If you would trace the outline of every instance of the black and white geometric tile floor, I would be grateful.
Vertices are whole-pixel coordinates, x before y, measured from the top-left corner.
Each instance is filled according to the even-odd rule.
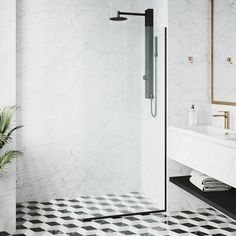
[[[42,202],[33,201],[31,202],[26,202],[17,204],[17,216],[28,214],[29,215],[34,214],[38,214],[48,217],[54,213],[58,216],[63,217],[64,215],[67,216],[70,212],[73,218],[80,219],[102,217],[110,215],[119,215],[135,213],[140,212],[155,211],[159,210],[155,204],[141,193],[137,192],[131,192],[123,195],[117,194],[110,194],[99,196],[82,196],[75,199],[54,199],[50,201]]]
[[[17,231],[15,235],[28,235],[26,236],[34,235],[38,236],[45,235],[52,235],[91,236],[110,236],[117,235],[115,236],[130,235],[146,236],[167,235],[213,235],[217,236],[232,235],[236,235],[236,222],[211,208],[207,208],[203,209],[200,209],[188,211],[189,210],[167,213],[158,213],[146,215],[138,215],[120,218],[109,218],[102,220],[97,220],[89,222],[84,222],[74,217],[72,213],[68,210],[67,215],[48,214],[48,217],[42,216],[41,214],[37,214],[37,209],[35,209],[35,214],[27,214],[22,217],[17,216]],[[0,236],[10,235],[5,232],[1,232]]]

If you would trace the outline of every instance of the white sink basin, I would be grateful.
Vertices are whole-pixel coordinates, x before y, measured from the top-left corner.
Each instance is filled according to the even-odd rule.
[[[228,130],[215,127],[206,125],[202,126],[193,126],[190,128],[189,129],[193,131],[198,132],[202,134],[208,135],[213,137],[222,139],[227,140],[231,140],[236,142],[236,132],[232,130]]]
[[[198,126],[197,124],[197,126],[178,128],[180,127],[169,127],[170,132],[171,131],[175,131],[183,133],[204,139],[209,139],[207,140],[215,142],[217,143],[235,148],[236,148],[236,131],[232,130],[228,130],[211,126],[207,125],[202,125]]]
[[[190,128],[170,127],[168,129],[168,157],[185,165],[197,170],[234,187],[236,187],[236,132],[232,130],[227,130],[213,127],[211,126],[205,125],[203,126],[194,126]]]

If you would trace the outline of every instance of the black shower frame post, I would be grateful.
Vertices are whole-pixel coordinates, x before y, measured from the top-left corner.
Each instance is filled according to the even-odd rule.
[[[145,11],[145,15],[144,13],[145,17],[145,26],[153,26],[153,9],[148,9],[146,10]]]
[[[168,149],[167,144],[167,27],[165,27],[164,30],[164,56],[164,116],[165,114],[164,123],[164,141],[165,139],[164,146],[165,153],[164,156],[164,179],[165,183],[164,188],[164,197],[165,199],[164,208],[163,210],[149,211],[133,213],[116,215],[112,215],[100,217],[93,217],[84,219],[80,219],[84,222],[87,222],[95,220],[99,220],[109,218],[118,218],[130,216],[139,215],[147,215],[151,214],[162,213],[167,211],[167,147]]]

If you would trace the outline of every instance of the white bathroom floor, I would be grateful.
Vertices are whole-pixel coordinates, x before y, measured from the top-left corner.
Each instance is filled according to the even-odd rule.
[[[55,211],[46,213],[48,215],[42,215],[42,209],[31,208],[32,212],[17,214],[17,231],[15,235],[68,235],[77,236],[86,235],[90,236],[101,235],[111,236],[116,235],[132,235],[145,236],[168,235],[213,235],[217,236],[232,235],[236,235],[236,222],[211,208],[181,211],[168,213],[158,213],[146,215],[138,215],[120,218],[109,218],[102,220],[98,220],[87,222],[80,221],[77,215],[72,212],[71,211],[69,206],[64,213]],[[0,236],[11,235],[5,232],[0,232]],[[57,208],[53,205],[45,206],[45,208]],[[18,204],[18,211],[20,211],[19,206]]]

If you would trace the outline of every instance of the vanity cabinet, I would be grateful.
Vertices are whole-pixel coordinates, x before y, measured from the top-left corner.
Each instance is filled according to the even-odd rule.
[[[236,141],[224,140],[224,130],[222,130],[222,138],[220,135],[220,130],[215,132],[210,133],[210,127],[205,126],[205,130],[201,127],[198,129],[192,130],[183,128],[169,127],[168,138],[168,157],[189,167],[195,169],[199,171],[223,182],[236,188]]]
[[[225,137],[225,130],[206,126],[197,126],[191,129],[183,128],[169,127],[168,138],[168,157],[191,168],[199,171],[232,186],[232,187],[229,191],[221,192],[204,192],[198,188],[189,181],[190,176],[180,176],[170,177],[170,182],[176,185],[220,211],[235,220],[236,220],[236,175],[236,141],[234,138],[231,140]]]

